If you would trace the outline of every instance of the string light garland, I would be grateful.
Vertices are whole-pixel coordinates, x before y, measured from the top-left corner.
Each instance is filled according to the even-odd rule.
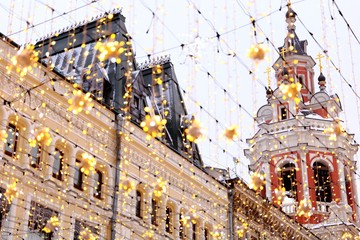
[[[122,63],[121,62],[121,56],[125,51],[125,43],[124,41],[120,41],[120,42],[115,40],[116,36],[116,34],[111,34],[108,41],[103,43],[103,42],[98,41],[94,47],[94,49],[99,51],[99,53],[96,57],[102,62],[108,59],[110,59],[110,61],[115,62],[118,64]],[[108,18],[111,16],[113,15],[109,15]]]
[[[4,195],[10,205],[13,200],[13,199],[19,196],[19,194],[17,186],[17,181],[13,182],[12,184],[8,185],[6,190],[4,194]]]
[[[95,158],[91,155],[87,153],[84,153],[80,156],[82,156],[82,167],[80,168],[81,172],[85,174],[85,175],[89,175],[90,173],[95,172],[95,167],[97,162]]]
[[[57,231],[59,226],[60,226],[60,222],[58,217],[56,216],[51,216],[49,220],[47,221],[45,227],[41,230],[44,231],[46,233],[51,233]]]
[[[86,227],[86,228],[81,231],[80,230],[79,239],[82,240],[97,240],[98,238],[98,237],[94,235],[90,229]]]

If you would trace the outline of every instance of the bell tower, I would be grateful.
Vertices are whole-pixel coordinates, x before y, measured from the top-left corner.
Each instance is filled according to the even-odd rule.
[[[307,52],[307,40],[299,40],[295,30],[296,15],[290,4],[286,13],[287,33],[283,45],[279,49],[279,57],[273,65],[277,82],[277,86],[273,91],[269,85],[266,93],[268,102],[258,110],[256,118],[259,130],[251,139],[246,139],[251,148],[245,150],[245,154],[251,161],[250,170],[265,175],[266,183],[261,194],[297,221],[306,225],[322,236],[332,239],[341,239],[342,234],[358,223],[359,211],[356,196],[358,187],[355,182],[355,165],[354,156],[358,150],[358,146],[354,140],[354,135],[347,133],[338,115],[342,110],[341,102],[337,94],[329,95],[326,90],[326,79],[322,72],[322,55],[318,54],[316,58],[319,62],[320,70],[318,80],[318,91],[314,85],[314,71],[315,61]]]

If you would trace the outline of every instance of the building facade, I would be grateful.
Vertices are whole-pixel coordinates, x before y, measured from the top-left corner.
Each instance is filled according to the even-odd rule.
[[[131,43],[124,24],[124,18],[118,10],[70,27],[38,41],[34,48],[27,51],[3,35],[0,43],[1,93],[2,104],[0,110],[2,141],[0,145],[1,159],[0,175],[1,205],[1,239],[227,239],[229,235],[227,187],[205,172],[196,144],[187,140],[184,132],[187,122],[188,114],[182,100],[174,70],[169,58],[156,59],[141,65],[136,64],[132,54]],[[151,138],[140,126],[146,115],[159,116],[167,121],[163,134]],[[101,62],[98,58],[101,50],[95,45],[99,42],[110,42],[121,45],[121,51],[111,60]]]
[[[354,156],[358,150],[358,145],[354,140],[354,135],[346,132],[338,116],[342,110],[341,102],[337,94],[329,95],[326,90],[326,77],[322,74],[321,53],[317,57],[320,67],[320,73],[318,79],[319,90],[315,91],[314,74],[315,61],[307,53],[307,41],[300,41],[295,31],[296,14],[290,7],[286,14],[286,20],[288,32],[283,46],[279,48],[280,56],[273,66],[278,87],[272,91],[269,85],[267,92],[268,103],[260,108],[257,113],[257,119],[259,130],[248,142],[251,147],[244,152],[252,162],[251,169],[266,177],[266,186],[261,194],[275,204],[281,207],[283,211],[300,223],[309,228],[321,238],[334,239],[351,239],[359,234],[359,209],[357,196],[356,171],[356,164]]]

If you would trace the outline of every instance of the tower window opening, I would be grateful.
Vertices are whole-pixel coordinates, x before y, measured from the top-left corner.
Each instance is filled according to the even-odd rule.
[[[296,199],[297,199],[297,191],[296,172],[296,166],[292,163],[287,163],[281,167],[281,169],[279,173],[280,186],[285,188],[285,190],[287,193],[288,197],[290,197]]]
[[[315,184],[316,200],[322,202],[331,202],[332,200],[331,182],[330,173],[329,167],[328,167],[324,164],[319,162],[315,162],[313,166],[314,180]]]
[[[279,115],[280,120],[284,120],[287,119],[287,110],[286,106],[280,106],[280,117]]]

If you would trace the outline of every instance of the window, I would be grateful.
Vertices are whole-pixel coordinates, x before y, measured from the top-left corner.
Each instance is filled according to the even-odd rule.
[[[172,210],[171,208],[167,206],[166,209],[166,216],[165,225],[165,229],[167,233],[172,233],[172,214],[173,216]]]
[[[1,188],[0,189],[0,229],[1,231],[3,224],[4,219],[5,221],[6,216],[10,209],[11,204],[8,204],[8,201],[4,195],[4,194],[6,191],[5,189]]]
[[[153,198],[151,202],[152,211],[151,214],[151,223],[156,226],[158,226],[157,217],[157,213],[159,206],[158,208],[158,203],[156,199]]]
[[[43,232],[42,230],[45,226],[48,220],[53,216],[58,216],[57,212],[33,201],[31,201],[31,206],[28,225],[30,232],[28,235],[28,239],[41,239],[50,240],[52,239],[54,234],[53,232],[47,233]]]
[[[182,213],[180,213],[179,216],[179,235],[180,239],[184,239],[185,235],[185,230],[183,220],[184,222],[183,217],[184,217]]]
[[[38,143],[36,146],[31,149],[30,154],[30,166],[37,169],[40,168],[40,164],[42,148],[41,147]]]
[[[94,197],[99,198],[97,199],[101,199],[101,193],[103,182],[103,174],[98,170],[96,170],[94,176],[95,186],[94,193]]]
[[[142,194],[141,192],[137,190],[136,193],[136,216],[140,218],[142,218]]]
[[[205,227],[204,232],[204,240],[210,240],[210,235],[209,231],[207,227]]]
[[[197,240],[197,225],[195,221],[196,220],[192,221],[192,240]]]
[[[315,162],[313,166],[314,180],[315,184],[316,198],[317,201],[326,202],[331,202],[332,200],[331,183],[330,172],[328,167],[324,164],[319,162]]]
[[[100,233],[98,229],[93,226],[82,221],[78,219],[75,220],[74,238],[72,239],[77,240],[81,239],[80,238],[80,233],[85,229],[86,229],[90,230],[93,235],[98,236],[100,235]]]
[[[350,206],[353,204],[352,192],[351,181],[349,175],[346,175],[345,179],[346,193],[347,197],[347,201]]]
[[[14,124],[10,123],[9,123],[7,127],[7,133],[8,135],[5,148],[5,154],[12,157],[16,154],[17,146],[19,138],[19,130]]]
[[[83,180],[83,173],[81,171],[81,161],[78,159],[76,159],[75,165],[74,182],[74,186],[76,189],[83,190],[82,186]]]
[[[61,150],[57,148],[55,148],[54,160],[53,169],[53,177],[59,180],[62,180],[62,174],[63,164],[64,152]]]
[[[296,173],[296,168],[294,164],[292,163],[287,163],[281,167],[279,174],[279,178],[280,186],[284,187],[288,194],[288,198],[289,197],[296,199],[297,199],[297,192]]]
[[[279,115],[280,120],[284,120],[287,119],[287,110],[286,106],[280,106],[280,117]]]

